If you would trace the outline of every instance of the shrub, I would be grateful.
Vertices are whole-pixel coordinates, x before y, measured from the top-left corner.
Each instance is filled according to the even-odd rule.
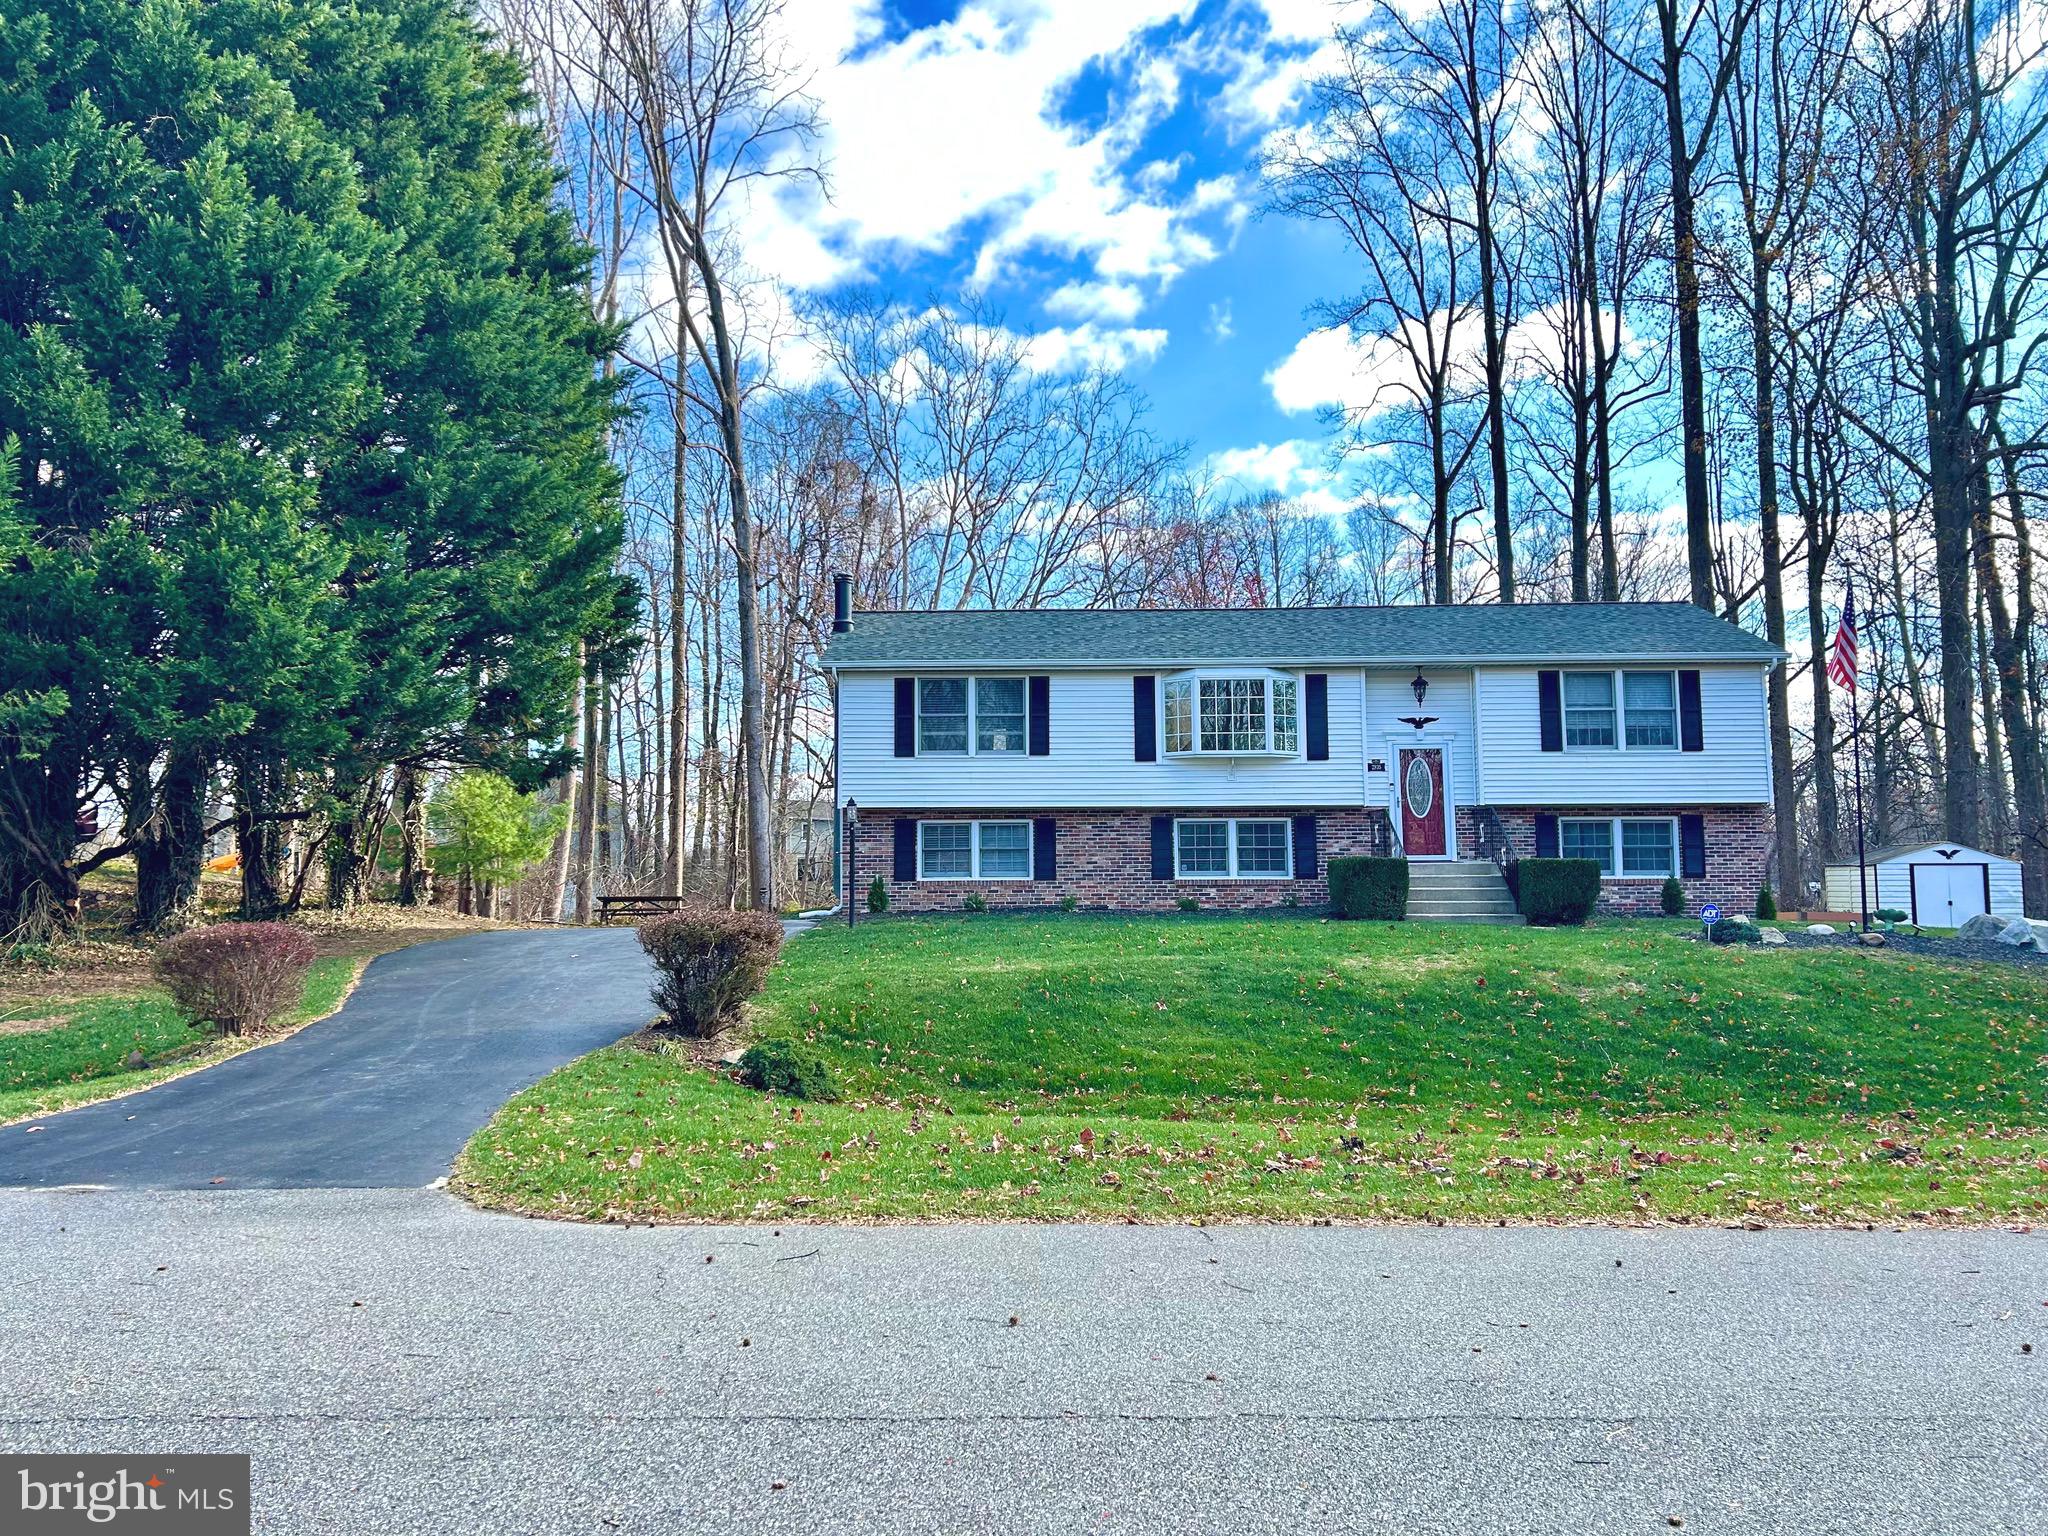
[[[1661,891],[1661,908],[1664,915],[1674,917],[1682,915],[1684,908],[1684,892],[1680,881],[1675,877],[1667,877],[1663,883]]]
[[[804,1042],[773,1037],[750,1046],[739,1058],[738,1069],[742,1081],[755,1088],[815,1102],[836,1102],[839,1096],[829,1065],[820,1052]]]
[[[986,913],[988,909],[986,899],[978,893],[970,893],[962,899],[962,908],[969,913]]]
[[[1875,919],[1886,922],[1897,923],[1906,921],[1908,914],[1903,910],[1888,908],[1881,908],[1874,911],[1872,915]]]
[[[657,974],[652,999],[666,1017],[666,1027],[694,1038],[712,1038],[737,1019],[744,1001],[760,989],[783,942],[781,923],[766,912],[737,912],[701,906],[687,906],[639,925],[639,943],[652,960]]]
[[[1520,910],[1532,925],[1581,925],[1593,912],[1600,893],[1600,866],[1594,859],[1532,858],[1520,860],[1518,897]]]
[[[158,949],[153,961],[156,977],[169,989],[175,1006],[196,1026],[211,1025],[232,1036],[259,1033],[303,998],[305,978],[314,958],[315,944],[305,932],[282,923],[223,923],[191,930],[165,941]]]
[[[1058,906],[1060,911],[1070,913],[1076,911],[1079,905],[1077,897],[1072,894],[1064,894],[1059,899]]]
[[[1200,901],[1194,897],[1185,895],[1177,898],[1176,905],[1181,912],[1194,912],[1200,909]]]
[[[1341,856],[1328,859],[1328,876],[1332,908],[1343,917],[1353,919],[1404,920],[1409,890],[1409,867],[1405,858]]]
[[[887,911],[889,904],[888,891],[883,877],[878,874],[873,878],[867,892],[866,901],[868,912],[875,914],[881,914]]]
[[[1716,921],[1709,930],[1709,939],[1716,944],[1747,944],[1760,942],[1760,933],[1754,923],[1747,919],[1737,916],[1724,916]]]
[[[1755,916],[1759,921],[1774,920],[1779,916],[1777,906],[1771,887],[1766,883],[1760,886],[1755,906]]]

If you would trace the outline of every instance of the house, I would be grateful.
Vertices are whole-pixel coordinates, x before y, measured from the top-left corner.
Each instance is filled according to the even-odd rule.
[[[2018,918],[2023,915],[2021,867],[2017,860],[1950,842],[1916,841],[1866,852],[1864,863],[1864,883],[1859,893],[1858,866],[1854,861],[1825,867],[1824,894],[1830,911],[1860,912],[1866,895],[1870,911],[1897,910],[1922,926],[1956,927],[1979,913]]]
[[[1604,870],[1602,909],[1615,913],[1655,913],[1666,877],[1680,878],[1688,902],[1748,911],[1766,872],[1772,834],[1765,680],[1781,651],[1688,603],[1208,610],[851,611],[842,579],[825,663],[835,683],[837,806],[855,811],[855,892],[880,876],[894,911],[958,910],[970,894],[995,907],[1051,906],[1070,896],[1085,907],[1162,911],[1192,897],[1207,908],[1318,904],[1327,899],[1327,860],[1340,854],[1406,855],[1413,876],[1499,880],[1490,864],[1535,855],[1597,858]]]

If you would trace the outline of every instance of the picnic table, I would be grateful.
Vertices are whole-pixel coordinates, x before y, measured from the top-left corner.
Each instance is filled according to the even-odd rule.
[[[675,911],[683,904],[685,898],[677,895],[653,894],[607,894],[598,897],[600,925],[608,925],[616,918],[637,918],[661,915]]]

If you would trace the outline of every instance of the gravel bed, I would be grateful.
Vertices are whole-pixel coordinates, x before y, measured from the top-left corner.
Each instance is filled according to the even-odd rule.
[[[1990,940],[1968,940],[1893,932],[1886,934],[1886,951],[1968,962],[1996,962],[2032,966],[2048,965],[2048,954],[2034,948],[2009,945]],[[1796,948],[1830,948],[1857,947],[1853,935],[1846,933],[1829,936],[1817,935],[1798,930],[1786,930],[1787,945]]]

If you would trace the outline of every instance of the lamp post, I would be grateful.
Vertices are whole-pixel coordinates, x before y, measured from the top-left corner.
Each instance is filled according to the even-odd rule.
[[[857,803],[850,797],[846,803],[844,816],[846,855],[845,893],[848,928],[853,928],[856,922],[855,909],[855,855],[858,818]]]

